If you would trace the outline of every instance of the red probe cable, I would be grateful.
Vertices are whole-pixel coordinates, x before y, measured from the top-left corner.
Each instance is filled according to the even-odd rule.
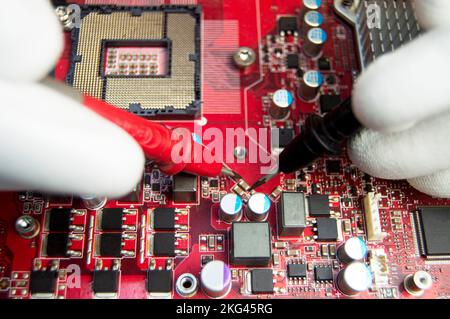
[[[156,162],[163,173],[170,175],[174,175],[183,171],[189,173],[196,175],[212,177],[223,175],[235,178],[240,178],[238,174],[234,172],[223,164],[219,163],[197,163],[195,159],[197,155],[203,154],[205,147],[192,141],[191,145],[190,154],[183,154],[183,158],[188,158],[187,162],[175,163],[172,158],[172,149],[181,140],[173,140],[172,130],[165,126],[142,118],[128,112],[112,106],[106,102],[87,96],[83,96],[83,104],[90,109],[104,118],[114,123],[123,129],[133,137],[142,148],[147,158]]]

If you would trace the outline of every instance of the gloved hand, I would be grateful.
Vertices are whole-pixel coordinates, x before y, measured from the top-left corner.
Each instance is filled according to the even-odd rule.
[[[365,130],[350,142],[349,153],[351,160],[364,171],[374,176],[386,179],[407,179],[412,186],[425,193],[437,197],[450,198],[450,24],[450,0],[416,0],[417,15],[422,26],[429,30],[426,34],[402,48],[377,60],[361,75],[356,84],[353,97],[355,115],[370,130]]]
[[[3,2],[0,13],[0,82],[0,190],[35,190],[57,193],[69,193],[117,197],[127,194],[139,181],[142,176],[145,158],[139,145],[123,130],[82,106],[72,99],[54,91],[38,82],[47,76],[60,54],[63,46],[62,28],[48,0],[15,0]]]

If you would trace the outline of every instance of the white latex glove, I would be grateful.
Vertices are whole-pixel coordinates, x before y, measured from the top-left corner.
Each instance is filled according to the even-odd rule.
[[[63,44],[62,29],[48,0],[16,0],[3,2],[0,12],[0,96],[0,190],[37,190],[45,192],[102,195],[113,197],[120,197],[131,191],[141,178],[145,161],[143,153],[138,144],[123,130],[87,109],[71,98],[56,92],[37,82],[48,74],[60,55]]]
[[[425,193],[437,197],[450,198],[450,0],[415,0],[420,24],[429,30],[425,35],[391,54],[383,56],[375,62],[361,75],[356,84],[353,95],[354,109],[356,116],[369,130],[365,130],[350,142],[349,153],[351,160],[364,171],[374,176],[386,179],[407,179],[412,186]]]

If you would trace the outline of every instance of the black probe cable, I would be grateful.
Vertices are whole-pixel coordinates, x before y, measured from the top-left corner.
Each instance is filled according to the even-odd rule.
[[[306,120],[301,129],[301,133],[286,147],[279,157],[278,170],[274,173],[265,176],[252,185],[252,189],[256,189],[269,181],[280,173],[290,174],[310,165],[324,155],[337,155],[341,154],[344,145],[350,137],[357,133],[362,128],[362,124],[357,120],[352,110],[352,99],[348,98],[330,112],[322,117],[316,114],[310,115]]]

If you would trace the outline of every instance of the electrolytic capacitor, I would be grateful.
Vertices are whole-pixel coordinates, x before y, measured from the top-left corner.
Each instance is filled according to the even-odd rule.
[[[107,199],[106,197],[98,197],[86,195],[87,196],[80,196],[81,199],[84,207],[90,210],[98,210],[102,208],[106,205]]]
[[[200,276],[200,280],[202,289],[209,297],[214,298],[221,298],[226,296],[229,292],[231,288],[231,269],[222,261],[216,260],[208,263],[202,268]]]
[[[309,11],[305,13],[302,23],[302,31],[305,36],[307,36],[308,32],[313,28],[320,28],[323,23],[324,19],[323,16],[320,12],[314,11]]]
[[[370,270],[368,266],[361,262],[353,262],[344,269],[339,272],[337,279],[337,286],[340,291],[346,295],[351,296],[356,295],[362,292],[366,291],[371,287],[373,278]]]
[[[307,71],[304,75],[302,80],[299,85],[298,94],[300,98],[306,102],[310,102],[316,98],[324,81],[323,77],[320,72],[316,71]]]
[[[325,31],[323,29],[319,28],[311,28],[306,34],[303,47],[304,51],[304,52],[307,56],[311,58],[315,58],[319,57],[322,51],[324,45],[327,39],[327,35]]]
[[[300,16],[302,22],[305,15],[308,11],[315,10],[319,10],[321,6],[321,0],[303,0],[303,4]]]
[[[227,194],[220,200],[219,216],[221,220],[227,223],[231,223],[235,221],[239,221],[242,216],[242,209],[243,205],[242,200],[238,195],[234,194]]]
[[[343,263],[348,264],[355,261],[363,261],[367,257],[368,251],[367,245],[365,243],[360,237],[354,237],[349,239],[343,244],[338,248],[337,255],[338,259]]]
[[[249,220],[261,222],[266,220],[270,210],[271,206],[271,202],[268,196],[264,194],[260,193],[255,193],[249,198],[246,209],[246,215]]]
[[[273,119],[282,120],[288,117],[290,113],[292,103],[294,99],[292,93],[285,89],[281,89],[276,91],[273,95],[271,105],[269,109],[269,113]]]

